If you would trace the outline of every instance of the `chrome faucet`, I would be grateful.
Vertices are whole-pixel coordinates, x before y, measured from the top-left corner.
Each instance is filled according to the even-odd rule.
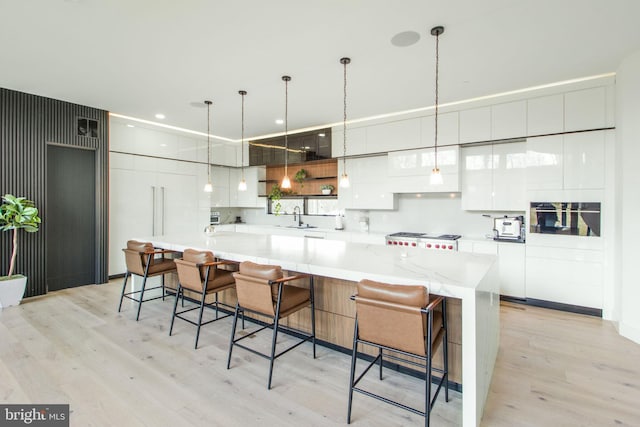
[[[295,206],[293,212],[294,218],[293,218],[295,223],[296,220],[298,223],[298,227],[300,227],[303,225],[302,218],[300,211],[300,207],[299,206]],[[297,209],[297,213],[296,215],[296,211]]]

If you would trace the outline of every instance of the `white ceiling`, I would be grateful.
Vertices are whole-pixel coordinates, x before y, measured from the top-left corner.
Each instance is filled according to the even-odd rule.
[[[164,123],[198,131],[206,131],[206,109],[202,108],[204,99],[212,99],[212,134],[235,139],[240,138],[240,89],[246,90],[246,135],[257,136],[284,130],[273,121],[284,116],[284,73],[293,76],[289,86],[289,130],[342,121],[342,55],[353,58],[348,68],[349,118],[356,118],[434,105],[435,38],[428,31],[437,24],[446,28],[440,39],[441,103],[450,102],[521,88],[615,71],[624,57],[640,48],[640,0],[270,0],[0,0],[0,87],[47,96],[152,121],[158,111],[167,115]],[[420,42],[408,47],[394,47],[389,40],[401,31],[420,32]]]

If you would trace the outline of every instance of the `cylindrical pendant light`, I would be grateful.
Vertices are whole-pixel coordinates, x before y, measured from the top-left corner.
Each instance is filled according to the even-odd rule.
[[[285,167],[284,176],[282,180],[281,187],[283,189],[291,189],[291,184],[290,180],[288,176],[288,83],[292,78],[286,75],[281,77],[285,84],[285,133],[284,137],[285,141]]]
[[[247,95],[247,91],[243,90],[238,91],[242,98],[241,119],[241,179],[238,186],[238,191],[247,191],[247,184],[245,179],[244,170],[244,107],[245,95]]]
[[[351,61],[349,57],[344,57],[340,59],[340,63],[343,64],[343,132],[343,172],[340,177],[339,186],[343,188],[348,188],[350,184],[347,172],[346,171],[346,158],[347,136],[346,122],[347,120],[347,66]]]
[[[435,85],[435,128],[434,151],[434,168],[430,177],[430,185],[443,185],[443,178],[438,167],[438,123],[439,101],[439,37],[444,31],[444,26],[437,26],[431,29],[431,34],[436,37],[436,50]]]
[[[208,100],[203,101],[207,106],[207,174],[208,180],[204,187],[204,191],[210,193],[213,191],[212,180],[211,182],[211,177],[210,142],[210,108],[212,104],[212,101]]]

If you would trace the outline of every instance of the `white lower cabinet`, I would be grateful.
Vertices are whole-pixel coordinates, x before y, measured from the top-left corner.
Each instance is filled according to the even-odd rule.
[[[526,256],[526,297],[530,298],[599,309],[603,308],[603,251],[576,249],[528,246]]]
[[[525,245],[521,243],[499,242],[489,240],[485,241],[479,240],[462,240],[458,242],[458,251],[463,252],[481,254],[496,255],[498,258],[499,266],[500,294],[517,298],[525,298]]]
[[[526,276],[525,274],[526,270],[525,245],[521,243],[498,242],[499,262],[499,273],[501,284],[501,294],[517,298],[526,298]]]

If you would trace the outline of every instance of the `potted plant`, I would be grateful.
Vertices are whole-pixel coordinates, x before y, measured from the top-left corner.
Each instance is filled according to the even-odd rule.
[[[2,198],[2,203],[0,206],[0,230],[5,231],[13,231],[12,246],[12,251],[9,266],[8,276],[0,276],[0,308],[3,308],[19,304],[25,292],[27,278],[19,274],[13,274],[14,270],[18,246],[18,230],[23,229],[28,232],[37,232],[41,221],[38,215],[38,211],[33,202],[23,197],[16,197],[10,194],[5,194]]]
[[[281,205],[279,201],[282,197],[283,193],[279,185],[277,183],[272,186],[268,197],[272,203],[272,207],[274,215],[278,216],[280,213]]]
[[[324,184],[326,185],[321,185],[321,188],[320,186],[323,195],[330,195],[332,191],[333,191],[335,187],[333,185],[329,184]]]
[[[300,183],[300,188],[304,188],[304,181],[307,177],[308,176],[308,172],[304,169],[299,169],[294,176],[294,181],[296,181],[299,185]]]

